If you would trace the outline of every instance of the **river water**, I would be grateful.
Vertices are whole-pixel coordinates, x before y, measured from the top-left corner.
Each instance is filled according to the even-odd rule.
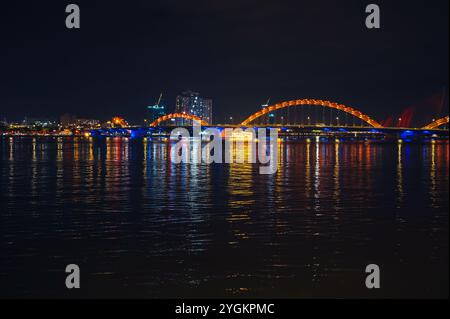
[[[396,297],[448,297],[449,143],[426,144],[320,143],[292,142],[280,144],[278,170],[274,175],[259,175],[259,164],[173,164],[170,160],[171,142],[141,142],[113,139],[103,144],[81,139],[4,139],[0,140],[0,297],[56,297],[67,298],[115,297],[126,298],[205,297],[283,297],[289,298]],[[76,263],[81,269],[81,289],[68,291],[65,286],[65,266]],[[365,267],[370,264],[378,264],[381,271],[381,290],[368,290],[365,285]]]

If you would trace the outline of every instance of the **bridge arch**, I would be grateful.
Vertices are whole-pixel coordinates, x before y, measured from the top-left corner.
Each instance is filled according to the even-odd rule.
[[[444,117],[424,127],[423,129],[436,129],[441,126],[449,123],[449,116]]]
[[[339,110],[345,112],[354,116],[376,128],[382,128],[383,126],[379,123],[367,115],[351,107],[341,104],[333,102],[323,100],[313,99],[301,99],[297,100],[288,101],[284,102],[267,107],[262,110],[255,113],[249,117],[243,122],[240,124],[243,126],[247,126],[256,119],[260,117],[280,109],[282,109],[293,106],[314,105],[326,107]]]
[[[201,119],[200,117],[190,114],[184,113],[173,113],[161,117],[156,120],[149,125],[150,127],[154,127],[158,126],[160,123],[173,119],[184,119],[191,120],[199,122],[202,126],[208,126],[209,124]]]

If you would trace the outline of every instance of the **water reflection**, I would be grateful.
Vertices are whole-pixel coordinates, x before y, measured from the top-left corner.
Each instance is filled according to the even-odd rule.
[[[0,279],[9,294],[48,295],[65,295],[58,286],[42,285],[41,280],[51,282],[62,265],[78,260],[83,263],[93,292],[104,296],[139,297],[210,295],[302,297],[316,293],[320,296],[359,296],[363,292],[358,279],[363,265],[374,260],[389,266],[399,279],[404,277],[396,265],[408,266],[412,273],[416,270],[430,275],[422,286],[397,291],[401,295],[422,296],[424,291],[440,292],[442,279],[435,270],[447,267],[448,257],[448,215],[449,153],[448,144],[407,145],[336,142],[279,142],[277,172],[273,175],[259,175],[259,164],[174,164],[169,159],[175,150],[174,143],[148,140],[142,141],[111,138],[102,142],[83,139],[19,140],[1,140],[0,192],[2,252]],[[249,158],[254,150],[245,146],[234,150],[233,158]],[[32,286],[22,290],[28,282]]]
[[[400,208],[403,201],[404,194],[403,185],[403,143],[398,142],[398,148],[397,155],[398,153],[397,162],[397,194],[398,192],[397,199],[397,208]]]
[[[334,159],[335,163],[333,171],[334,187],[333,199],[334,201],[334,210],[337,212],[341,210],[341,203],[340,199],[341,195],[340,186],[340,144],[341,143],[337,142],[335,144],[335,150]]]

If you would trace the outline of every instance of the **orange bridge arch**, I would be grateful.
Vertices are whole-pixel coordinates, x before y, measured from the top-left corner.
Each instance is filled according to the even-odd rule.
[[[288,101],[284,102],[267,107],[262,110],[255,113],[249,117],[243,122],[241,124],[242,126],[246,126],[256,119],[267,114],[277,110],[293,106],[314,105],[326,107],[339,110],[345,112],[354,116],[376,128],[382,128],[383,126],[379,123],[367,115],[351,107],[347,106],[337,103],[323,100],[311,99],[301,99],[297,100]]]
[[[434,122],[424,127],[423,129],[436,129],[441,126],[449,123],[449,116],[447,116]]]
[[[149,125],[151,127],[155,127],[159,125],[160,123],[173,119],[184,119],[191,120],[199,122],[202,126],[208,126],[209,124],[197,116],[191,114],[183,113],[173,113],[161,117],[156,120]]]

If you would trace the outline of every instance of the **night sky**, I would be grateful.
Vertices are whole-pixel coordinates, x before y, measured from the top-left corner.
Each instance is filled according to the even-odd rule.
[[[414,105],[428,106],[424,101],[448,88],[448,73],[449,1],[351,0],[340,1],[306,0],[289,1],[283,0],[195,0],[65,1],[31,0],[2,3],[0,9],[0,119],[18,120],[26,116],[45,116],[57,118],[67,112],[78,116],[106,120],[118,114],[135,123],[142,123],[146,105],[153,104],[162,91],[165,96],[164,102],[172,112],[178,92],[190,89],[214,100],[215,122],[223,122],[230,116],[242,120],[270,98],[273,103],[298,98],[312,98],[327,99],[353,106],[380,120]],[[70,30],[65,27],[65,6],[74,2],[81,7],[81,30]],[[365,6],[376,2],[381,8],[381,30],[370,30],[365,27]]]

